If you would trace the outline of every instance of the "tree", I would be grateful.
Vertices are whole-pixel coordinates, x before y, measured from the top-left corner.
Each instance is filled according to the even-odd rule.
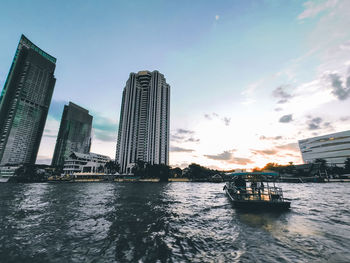
[[[265,170],[278,171],[281,166],[279,164],[275,163],[268,163],[262,168],[263,172]]]
[[[253,168],[252,172],[260,172],[261,171],[260,168],[256,167],[254,168]]]
[[[347,158],[344,163],[345,167],[344,165],[344,169],[345,173],[350,173],[350,158]]]
[[[15,171],[15,175],[11,178],[10,179],[11,182],[19,182],[23,183],[32,182],[43,182],[47,180],[45,173],[41,173],[40,169],[41,170],[42,170],[40,165],[30,164],[23,164]]]
[[[285,170],[286,173],[290,174],[294,174],[295,172],[295,167],[293,163],[294,162],[289,162],[289,165],[286,166],[284,170]]]
[[[327,169],[327,162],[326,160],[321,158],[317,158],[314,162],[314,163],[319,165],[319,169],[323,171]]]
[[[110,174],[116,174],[114,173],[119,172],[120,168],[120,165],[117,163],[113,161],[108,161],[105,165],[106,170],[107,168],[107,173]]]
[[[136,163],[132,169],[132,173],[136,176],[142,177],[143,178],[147,177],[146,166],[147,168],[147,163],[141,160],[137,160]]]
[[[219,172],[216,170],[212,170],[194,163],[193,163],[188,166],[187,177],[191,178],[192,179],[207,179]]]
[[[101,165],[97,168],[97,172],[102,173],[104,171],[104,167]]]
[[[177,167],[172,169],[171,170],[170,172],[172,177],[180,177],[182,176],[182,172],[181,168]]]

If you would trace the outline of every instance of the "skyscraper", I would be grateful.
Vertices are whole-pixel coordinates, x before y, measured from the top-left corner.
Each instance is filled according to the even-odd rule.
[[[8,164],[35,163],[36,158],[48,112],[56,80],[54,74],[56,59],[42,50],[22,35],[19,43],[8,75],[0,97],[0,164]]]
[[[52,161],[52,165],[57,166],[63,166],[65,160],[72,152],[76,152],[86,154],[90,152],[91,139],[91,135],[92,121],[93,117],[89,115],[89,111],[69,101],[69,105],[65,105],[62,116],[54,153]]]
[[[165,76],[157,71],[150,72],[148,71],[141,71],[137,73],[131,73],[123,91],[116,154],[116,160],[120,165],[122,173],[129,173],[134,164],[139,160],[153,164],[168,164],[169,160],[169,140],[170,94],[170,87],[166,82]]]

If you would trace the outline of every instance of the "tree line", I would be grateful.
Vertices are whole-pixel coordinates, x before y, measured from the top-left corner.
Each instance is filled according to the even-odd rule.
[[[294,165],[293,161],[286,165],[280,165],[277,163],[268,163],[262,168],[255,168],[252,170],[256,172],[261,171],[268,171],[266,170],[278,172],[280,174],[287,174],[299,176],[312,176],[316,173],[325,173],[329,175],[339,175],[350,174],[350,158],[346,159],[343,166],[339,166],[327,163],[325,159],[318,158],[312,163],[304,165]]]

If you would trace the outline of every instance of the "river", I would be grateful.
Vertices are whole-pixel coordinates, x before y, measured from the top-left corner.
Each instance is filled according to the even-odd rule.
[[[350,184],[343,183],[313,184],[280,184],[284,189],[285,197],[292,199],[291,211],[282,213],[251,213],[236,211],[222,190],[224,184],[204,183],[52,183],[30,184],[8,184],[2,183],[0,189],[0,262],[200,262],[350,262]]]

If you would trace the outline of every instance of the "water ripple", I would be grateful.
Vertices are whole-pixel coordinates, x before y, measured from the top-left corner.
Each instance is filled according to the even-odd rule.
[[[252,213],[236,211],[222,191],[222,184],[198,183],[161,183],[155,184],[99,183],[65,184],[0,184],[0,262],[187,262],[350,262],[350,255],[347,248],[350,247],[350,205],[348,201],[350,197],[347,184],[283,184],[285,196],[293,200],[291,212],[281,213]]]

